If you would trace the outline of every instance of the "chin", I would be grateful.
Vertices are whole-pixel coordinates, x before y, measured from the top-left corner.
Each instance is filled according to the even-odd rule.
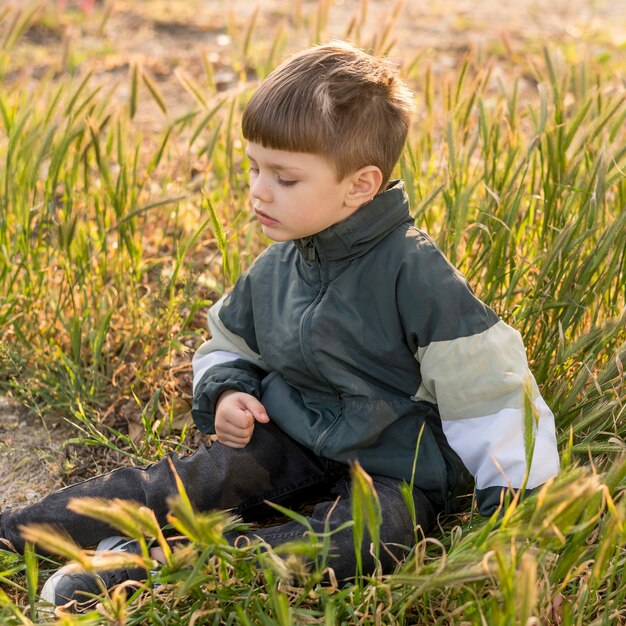
[[[262,226],[262,229],[265,236],[274,241],[279,242],[288,241],[295,238],[285,233],[271,227]]]

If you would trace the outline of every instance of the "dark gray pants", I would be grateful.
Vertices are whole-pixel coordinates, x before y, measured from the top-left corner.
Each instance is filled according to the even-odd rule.
[[[291,439],[273,424],[256,424],[251,442],[241,450],[215,443],[208,448],[202,447],[192,455],[182,458],[174,454],[170,457],[196,511],[230,508],[247,520],[257,520],[268,511],[265,500],[290,506],[310,500],[318,501],[323,494],[332,499],[316,504],[308,519],[313,531],[323,533],[326,526],[332,531],[351,519],[350,482],[347,466],[317,456]],[[54,492],[33,505],[0,513],[0,537],[11,541],[18,550],[23,550],[24,543],[19,534],[19,526],[30,523],[48,523],[63,527],[81,546],[89,546],[117,532],[106,524],[71,512],[65,507],[70,498],[85,497],[120,498],[133,500],[151,508],[162,525],[166,525],[167,499],[176,493],[175,482],[167,458],[144,468],[121,468],[112,472]],[[383,571],[390,571],[402,551],[398,546],[412,546],[416,531],[396,480],[374,475],[372,479],[380,500],[383,518],[379,537],[388,548],[379,550]],[[356,564],[351,527],[332,534],[329,565],[334,568],[338,580],[354,576]],[[262,538],[272,546],[302,537],[306,529],[299,522],[292,522],[264,528],[249,534]],[[436,511],[424,493],[416,488],[413,492],[417,523],[426,534],[435,524]],[[364,571],[371,571],[374,566],[367,539],[363,544],[362,555]]]

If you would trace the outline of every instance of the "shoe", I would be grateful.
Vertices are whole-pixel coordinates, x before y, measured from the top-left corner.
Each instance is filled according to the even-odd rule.
[[[17,550],[13,543],[7,539],[0,537],[0,550],[2,550],[10,552],[17,553]]]
[[[68,565],[61,568],[47,580],[43,587],[40,595],[41,599],[68,612],[80,612],[85,610],[95,603],[95,597],[101,594],[104,589],[110,589],[116,585],[128,580],[144,581],[147,577],[147,572],[144,568],[138,567],[102,571],[97,573],[85,572],[71,572]],[[125,537],[115,536],[103,540],[96,546],[96,551],[116,551],[127,552],[141,555],[141,549],[138,542]]]

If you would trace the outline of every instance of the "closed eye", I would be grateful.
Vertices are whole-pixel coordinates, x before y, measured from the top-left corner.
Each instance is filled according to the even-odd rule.
[[[286,180],[277,175],[276,178],[276,182],[281,186],[286,187],[290,187],[294,185],[299,181],[295,180]]]

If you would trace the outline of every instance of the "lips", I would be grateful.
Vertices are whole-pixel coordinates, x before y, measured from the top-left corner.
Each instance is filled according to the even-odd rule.
[[[255,209],[255,212],[260,223],[267,226],[273,225],[278,223],[278,221],[262,211]]]

